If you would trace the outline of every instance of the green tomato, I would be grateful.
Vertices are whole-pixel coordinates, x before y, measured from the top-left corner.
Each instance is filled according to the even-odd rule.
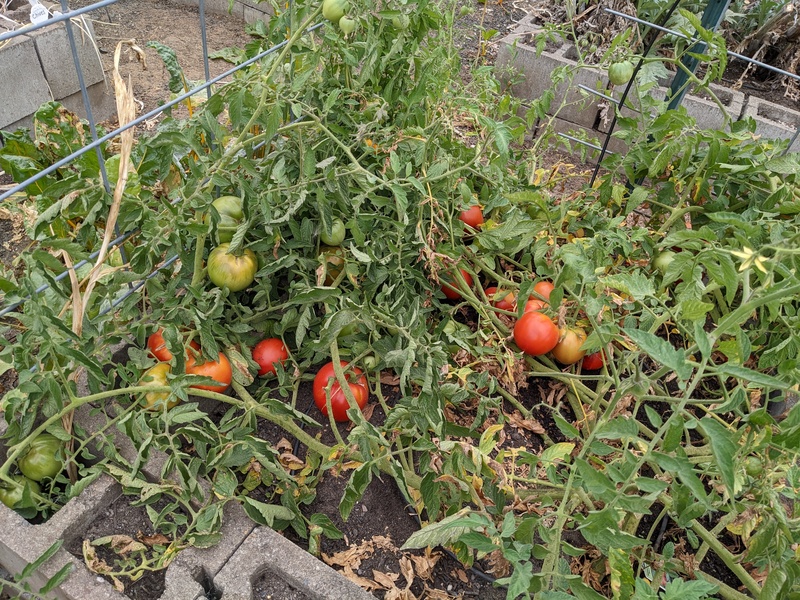
[[[331,224],[331,229],[329,233],[323,228],[320,234],[320,238],[323,244],[330,246],[339,246],[344,241],[346,232],[344,223],[338,218],[334,218]]]
[[[235,196],[222,196],[213,201],[212,205],[219,215],[219,220],[217,224],[217,238],[220,243],[230,242],[244,217],[242,200]],[[205,224],[210,222],[210,214],[206,213],[203,220]]]
[[[346,35],[353,33],[355,30],[357,24],[355,20],[350,18],[346,16],[344,16],[338,21],[338,25],[341,31]]]
[[[761,459],[755,456],[750,456],[746,458],[744,467],[747,474],[752,477],[758,477],[763,473],[764,469],[763,463]]]
[[[409,26],[410,20],[407,14],[403,14],[392,17],[391,22],[393,27],[398,30],[405,30]]]
[[[608,70],[608,77],[612,84],[617,85],[624,85],[630,80],[633,74],[634,68],[633,64],[630,61],[626,60],[624,61],[612,63]]]
[[[226,288],[233,292],[237,292],[243,290],[253,283],[258,267],[258,259],[253,251],[246,249],[239,255],[228,253],[229,243],[223,243],[216,247],[209,255],[207,265],[208,276],[210,281],[220,288]]]
[[[104,164],[112,194],[119,178],[119,171],[121,155],[114,155],[106,160]],[[128,194],[138,197],[141,192],[141,183],[136,169],[130,164],[127,175],[125,190]]]
[[[5,487],[0,487],[0,501],[8,507],[13,508],[22,500],[25,487],[27,485],[31,493],[40,493],[41,489],[38,483],[22,475],[15,475],[11,477],[20,485]]]
[[[349,2],[346,0],[323,0],[322,9],[322,13],[325,18],[335,24],[338,24],[339,20],[345,15],[349,7]]]
[[[673,262],[677,253],[668,250],[663,252],[656,256],[653,260],[653,267],[659,271],[663,275],[664,275],[672,262]]]
[[[370,371],[374,369],[377,364],[377,358],[373,355],[367,355],[362,358],[362,365],[365,369]]]
[[[63,468],[63,462],[59,455],[63,448],[63,443],[53,435],[46,433],[42,433],[31,442],[27,450],[17,461],[17,466],[24,476],[34,481],[39,482],[46,478],[51,478],[58,474]]]

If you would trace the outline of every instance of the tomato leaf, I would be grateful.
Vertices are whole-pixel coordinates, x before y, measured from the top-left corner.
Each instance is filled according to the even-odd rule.
[[[716,464],[719,470],[721,478],[728,490],[729,496],[734,497],[735,476],[734,467],[734,458],[737,451],[737,444],[732,440],[733,432],[711,417],[705,417],[699,422],[702,428],[709,440]]]
[[[676,349],[667,341],[649,332],[630,327],[626,327],[622,329],[638,346],[652,358],[663,365],[673,370],[682,381],[688,380],[695,366],[687,360],[684,352]]]
[[[243,508],[250,518],[260,524],[272,527],[275,519],[290,521],[294,518],[294,512],[283,506],[263,503],[248,496],[242,496],[241,499]]]

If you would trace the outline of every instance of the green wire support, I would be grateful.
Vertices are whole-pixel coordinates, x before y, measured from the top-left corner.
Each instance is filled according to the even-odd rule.
[[[709,0],[701,19],[701,24],[703,28],[713,31],[717,31],[731,0]],[[688,73],[679,69],[674,77],[670,87],[668,109],[676,109],[681,103],[687,91],[686,83],[688,79]],[[699,54],[705,51],[707,45],[703,42],[696,42],[683,57],[682,62],[690,73],[694,73],[700,61],[691,54]]]

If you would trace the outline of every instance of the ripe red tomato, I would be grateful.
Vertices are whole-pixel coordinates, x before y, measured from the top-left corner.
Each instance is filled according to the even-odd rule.
[[[444,276],[441,281],[441,287],[442,291],[447,298],[451,300],[458,300],[462,298],[461,294],[454,285],[452,278],[449,282]],[[471,286],[473,282],[471,275],[463,269],[460,269],[462,275],[468,287]]]
[[[587,370],[597,370],[601,369],[604,363],[604,355],[603,351],[598,351],[587,355],[583,358],[582,369]]]
[[[560,363],[564,365],[571,365],[576,363],[585,356],[585,351],[580,348],[585,341],[587,336],[583,329],[577,328],[567,328],[560,331],[560,337],[558,342],[551,352],[554,358]]]
[[[540,310],[548,304],[543,301],[536,298],[530,297],[526,302],[523,313]]]
[[[534,286],[533,290],[543,298],[549,302],[550,294],[554,289],[554,285],[548,281],[544,280],[536,283]]]
[[[202,376],[210,377],[219,383],[219,385],[210,385],[198,384],[189,386],[198,389],[202,389],[222,393],[227,390],[232,380],[232,367],[226,356],[220,351],[218,360],[197,364],[194,355],[190,353],[186,363],[186,373]]]
[[[148,337],[147,346],[150,353],[153,357],[162,362],[168,362],[174,357],[167,347],[163,335],[163,329],[160,329]],[[192,340],[189,345],[194,349],[199,351],[200,347],[196,341]]]
[[[494,286],[486,288],[485,292],[490,301],[493,306],[501,310],[512,311],[516,310],[516,298],[513,292],[509,292],[504,295],[505,291],[501,290]]]
[[[484,218],[482,212],[481,207],[477,205],[474,205],[460,213],[459,218],[463,222],[474,229],[479,229],[484,222]]]
[[[559,341],[559,329],[548,316],[536,311],[530,311],[522,315],[515,325],[513,332],[514,340],[522,351],[533,356],[543,355],[552,350]]]
[[[257,343],[252,351],[253,360],[259,365],[258,375],[263,376],[269,373],[276,373],[275,363],[285,364],[288,357],[288,351],[283,341],[279,338],[267,338]]]
[[[322,367],[315,377],[313,384],[313,397],[316,405],[323,415],[328,416],[325,389],[332,379],[330,398],[334,420],[338,422],[348,421],[349,419],[346,413],[350,406],[338,381],[336,381],[332,361]],[[349,386],[360,410],[367,404],[369,393],[366,377],[361,370],[355,367],[348,369],[348,363],[341,361],[341,365],[345,370]]]

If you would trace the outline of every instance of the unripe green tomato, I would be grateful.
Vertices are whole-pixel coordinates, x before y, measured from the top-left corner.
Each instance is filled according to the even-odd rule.
[[[46,478],[52,478],[62,470],[63,464],[59,454],[64,445],[61,441],[50,433],[42,433],[31,442],[26,451],[17,461],[17,465],[22,474],[31,480],[39,482]]]
[[[353,33],[355,30],[357,24],[355,20],[345,16],[339,19],[338,25],[341,31],[346,35]]]
[[[392,17],[391,21],[392,25],[395,29],[402,30],[406,29],[409,25],[410,21],[408,15],[402,14]]]
[[[20,484],[19,486],[7,487],[0,487],[0,501],[8,507],[12,508],[23,499],[24,486],[27,484],[31,492],[37,494],[41,492],[41,488],[37,482],[27,478],[23,475],[15,475],[11,477]]]
[[[329,234],[324,228],[324,226],[320,234],[320,238],[323,244],[330,246],[339,246],[344,241],[346,233],[344,223],[338,218],[334,218],[331,224],[331,230]]]
[[[239,255],[228,253],[229,243],[222,243],[209,253],[207,264],[208,279],[218,287],[228,289],[232,292],[237,292],[243,290],[253,283],[258,267],[258,261],[254,252],[249,249],[244,249]]]
[[[748,456],[745,462],[745,470],[746,474],[752,477],[757,477],[761,475],[764,470],[763,463],[761,459],[755,456]]]
[[[669,266],[673,261],[676,255],[675,252],[667,250],[663,252],[656,256],[653,260],[653,266],[663,275],[665,274]]]
[[[218,213],[220,218],[217,227],[217,237],[220,243],[230,242],[238,227],[244,217],[242,200],[238,197],[234,196],[223,196],[213,200],[212,205]],[[204,218],[204,223],[210,222],[210,216],[207,212]]]
[[[626,61],[616,62],[611,65],[608,70],[608,77],[612,84],[617,85],[624,85],[630,80],[633,74],[634,68],[633,64],[629,61],[625,60]]]
[[[363,357],[362,362],[363,367],[367,370],[373,370],[377,363],[377,358],[373,355],[368,355]]]
[[[349,2],[346,0],[323,0],[322,9],[322,13],[325,18],[335,24],[337,24],[347,11],[349,7]]]

